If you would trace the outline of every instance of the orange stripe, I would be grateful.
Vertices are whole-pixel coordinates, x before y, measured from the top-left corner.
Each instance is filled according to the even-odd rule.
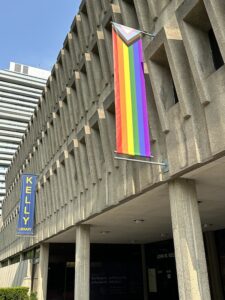
[[[126,117],[127,119],[126,107],[126,103],[125,84],[124,65],[123,48],[123,42],[119,36],[117,34],[117,38],[118,58],[118,62],[119,76],[120,96],[120,100],[121,116],[122,116],[121,120],[122,126],[121,124],[122,130],[122,153],[128,153],[128,149],[127,132],[127,122]]]

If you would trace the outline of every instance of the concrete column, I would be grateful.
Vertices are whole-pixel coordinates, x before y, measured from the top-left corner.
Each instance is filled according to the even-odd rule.
[[[90,292],[90,226],[88,225],[81,225],[76,228],[76,251],[75,274],[75,300],[89,300]]]
[[[224,299],[223,296],[223,291],[220,273],[220,268],[219,263],[218,256],[215,239],[215,233],[212,231],[208,232],[205,232],[205,243],[207,255],[208,268],[210,281],[212,298],[214,300]]]
[[[194,181],[183,179],[180,179],[169,182],[169,191],[171,211],[174,243],[177,274],[178,281],[179,295],[179,300],[209,300],[211,299],[210,295],[208,277],[202,231],[197,199],[196,189]]]
[[[39,267],[38,276],[38,288],[37,292],[38,296],[38,300],[46,300],[47,294],[47,287],[48,273],[49,255],[49,244],[42,244],[40,247]]]

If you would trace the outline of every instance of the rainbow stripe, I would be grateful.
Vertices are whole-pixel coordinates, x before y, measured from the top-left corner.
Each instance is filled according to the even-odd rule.
[[[123,41],[113,28],[114,77],[115,98],[116,120],[116,141],[117,153],[149,157],[151,156],[149,131],[147,106],[146,91],[143,66],[143,57],[142,40],[139,39],[129,46]]]

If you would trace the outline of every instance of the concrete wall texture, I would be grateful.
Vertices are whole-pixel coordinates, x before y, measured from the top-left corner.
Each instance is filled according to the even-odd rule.
[[[225,147],[225,124],[224,120],[225,110],[224,100],[225,96],[225,67],[223,63],[225,59],[225,2],[221,0],[210,1],[206,0],[130,0],[94,1],[88,0],[83,2],[60,51],[38,106],[31,120],[26,134],[7,174],[7,195],[3,205],[3,225],[0,235],[0,261],[5,259],[85,220],[136,195],[179,177],[187,172],[224,155]],[[148,97],[148,103],[152,149],[155,161],[168,160],[169,172],[163,172],[160,166],[155,166],[114,160],[115,140],[115,126],[112,40],[110,20],[132,27],[156,33],[155,39],[144,36],[145,74]],[[18,212],[20,185],[20,176],[24,171],[39,174],[36,202],[36,236],[25,240],[15,235]],[[209,32],[214,32],[222,60],[222,64],[216,63],[211,43]]]
[[[32,261],[30,260],[25,260],[21,262],[20,262],[4,267],[0,269],[0,279],[1,277],[0,283],[0,287],[4,287],[9,286],[16,287],[20,286],[31,287],[31,281],[32,265]]]
[[[0,110],[0,217],[2,213],[1,206],[6,193],[5,186],[5,174],[15,153],[18,148],[23,136],[27,129],[28,124],[41,95],[46,83],[46,75],[47,71],[34,68],[37,72],[38,69],[39,73],[35,73],[41,77],[33,77],[34,75],[29,70],[33,68],[14,63],[10,63],[10,70],[0,70],[0,99],[1,103]],[[43,71],[45,78],[41,73]],[[27,74],[23,73],[27,70]]]

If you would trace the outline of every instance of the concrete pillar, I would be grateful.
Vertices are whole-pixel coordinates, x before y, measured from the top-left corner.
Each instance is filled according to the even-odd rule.
[[[197,199],[196,189],[194,181],[183,179],[177,179],[169,183],[169,191],[171,211],[174,243],[177,274],[179,293],[179,300],[209,300],[211,299],[210,295],[208,277],[202,231]]]
[[[210,281],[212,299],[215,300],[224,299],[223,296],[223,289],[221,279],[219,262],[215,239],[215,233],[212,231],[208,232],[205,232],[205,243],[207,255],[208,268]]]
[[[42,244],[40,247],[39,267],[38,276],[38,288],[37,290],[38,300],[46,300],[47,298],[47,287],[48,273],[49,255],[49,244]]]
[[[90,294],[90,226],[88,225],[81,225],[76,228],[76,250],[75,273],[75,300],[89,300]]]

